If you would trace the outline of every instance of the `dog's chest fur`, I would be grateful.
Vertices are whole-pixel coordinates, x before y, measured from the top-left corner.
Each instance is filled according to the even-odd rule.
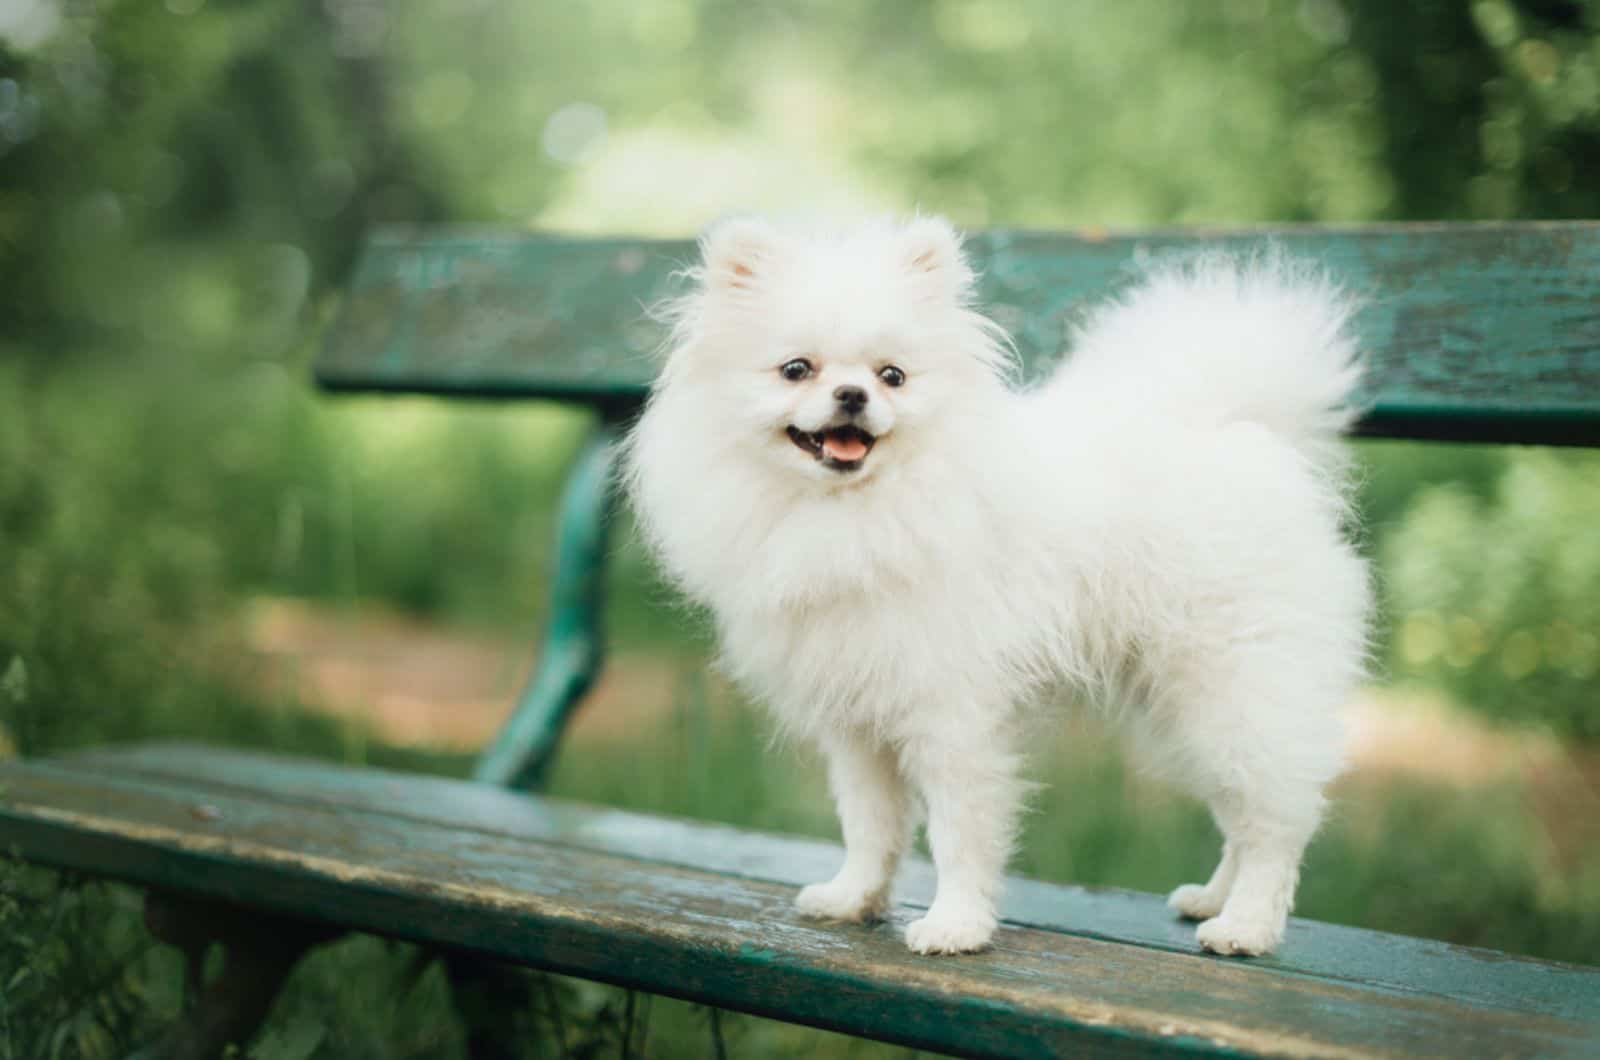
[[[770,705],[786,728],[810,733],[824,727],[872,728],[892,735],[933,702],[1010,702],[1036,681],[1044,643],[1052,638],[1048,616],[1037,613],[1038,593],[1017,592],[1018,581],[1038,576],[1038,545],[1026,543],[977,496],[889,500],[863,495],[838,503],[790,510],[775,523],[759,551],[746,555],[715,594],[726,668],[759,699]]]

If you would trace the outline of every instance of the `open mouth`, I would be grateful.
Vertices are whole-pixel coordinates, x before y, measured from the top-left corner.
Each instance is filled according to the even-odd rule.
[[[860,469],[876,440],[874,436],[853,425],[827,428],[817,432],[802,431],[793,426],[787,428],[788,436],[796,446],[830,469],[847,472]]]

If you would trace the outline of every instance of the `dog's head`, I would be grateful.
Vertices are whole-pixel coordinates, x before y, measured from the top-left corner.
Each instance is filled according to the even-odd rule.
[[[919,218],[903,223],[882,222],[838,231],[797,230],[747,218],[723,223],[702,240],[703,264],[691,272],[696,289],[676,306],[678,333],[662,386],[692,388],[710,447],[736,446],[782,471],[832,485],[863,482],[881,466],[928,446],[960,408],[1002,389],[1007,350],[1002,334],[969,306],[974,278],[954,228],[940,219]]]

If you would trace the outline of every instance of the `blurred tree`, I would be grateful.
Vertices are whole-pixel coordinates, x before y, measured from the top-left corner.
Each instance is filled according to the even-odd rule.
[[[1387,215],[1402,219],[1545,217],[1592,217],[1600,215],[1600,183],[1584,177],[1600,171],[1600,7],[1592,0],[1411,0],[1349,0],[1352,45],[1365,55],[1376,77],[1385,164],[1395,187]]]
[[[0,308],[12,347],[46,358],[68,350],[214,346],[236,326],[265,323],[280,348],[295,336],[291,320],[308,288],[338,275],[352,253],[357,234],[377,218],[426,219],[443,215],[445,196],[391,118],[390,94],[376,46],[357,16],[372,5],[363,0],[272,0],[249,4],[172,0],[164,5],[114,0],[61,5],[54,31],[28,48],[0,42]]]

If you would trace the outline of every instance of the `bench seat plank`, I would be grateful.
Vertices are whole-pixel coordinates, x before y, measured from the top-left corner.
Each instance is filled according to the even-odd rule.
[[[82,752],[69,759],[76,766],[172,782],[198,782],[247,795],[331,808],[370,811],[445,827],[492,833],[797,886],[831,877],[843,858],[840,846],[818,840],[757,834],[723,825],[634,813],[554,799],[513,800],[517,812],[508,814],[506,793],[490,787],[380,770],[342,768],[311,760],[177,743]],[[1579,1019],[1600,1009],[1600,969],[1572,971],[1570,966],[1533,960],[1508,960],[1500,953],[1295,918],[1278,955],[1256,963],[1296,973],[1382,985],[1393,989]],[[1070,887],[1013,877],[1008,883],[1002,913],[1009,923],[1181,953],[1200,954],[1192,925],[1173,917],[1160,897],[1121,889]],[[934,869],[925,859],[911,858],[896,881],[896,896],[908,908],[925,908],[934,891]],[[1482,974],[1492,961],[1495,975]]]
[[[1340,1056],[1492,1055],[1578,1057],[1600,1051],[1600,971],[1298,922],[1280,959],[1244,963],[1201,956],[1151,897],[1028,884],[1005,910],[1007,922],[992,951],[972,957],[929,960],[905,952],[897,929],[917,913],[919,900],[898,905],[891,925],[864,928],[812,924],[791,911],[792,883],[831,872],[840,855],[837,847],[541,799],[473,784],[185,745],[159,745],[0,765],[0,841],[33,860],[422,942],[460,947],[552,970],[904,1044],[977,1055],[1053,1055],[1090,1046],[1107,1054],[1198,1053]],[[926,900],[927,868],[916,866],[905,888]],[[1394,961],[1402,974],[1378,972]]]
[[[1600,222],[1514,222],[1176,231],[1124,234],[991,231],[975,234],[968,245],[983,276],[980,300],[1013,335],[1030,375],[1036,375],[1060,353],[1072,323],[1084,309],[1128,281],[1136,263],[1219,246],[1248,253],[1270,243],[1321,265],[1366,303],[1357,325],[1373,366],[1363,401],[1371,407],[1356,433],[1381,436],[1600,446]],[[673,273],[696,258],[693,244],[681,241],[589,239],[478,230],[381,231],[368,241],[353,275],[343,310],[314,369],[325,388],[514,398],[549,397],[627,408],[641,401],[654,374],[653,349],[661,337],[643,308],[678,289]]]

